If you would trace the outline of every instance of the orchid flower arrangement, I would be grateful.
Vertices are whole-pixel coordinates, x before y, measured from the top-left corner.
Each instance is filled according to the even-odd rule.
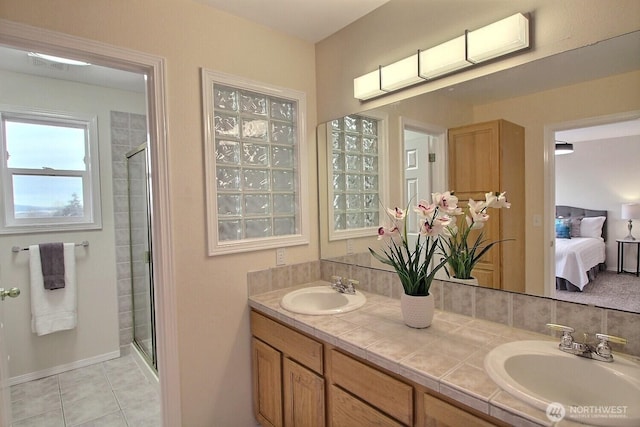
[[[468,205],[464,208],[465,220],[460,228],[455,223],[448,225],[445,233],[446,237],[440,240],[444,257],[447,261],[448,267],[445,267],[447,274],[459,279],[470,279],[472,270],[481,258],[496,244],[503,240],[486,243],[484,230],[480,231],[473,242],[470,242],[470,234],[472,230],[481,230],[490,217],[487,213],[488,208],[509,208],[511,204],[506,201],[505,193],[495,193],[491,192],[485,194],[485,201],[476,201],[469,199]]]
[[[378,231],[378,240],[385,240],[386,245],[381,254],[370,248],[370,253],[379,261],[394,268],[401,281],[405,294],[415,296],[424,296],[429,295],[430,287],[437,271],[447,263],[449,258],[446,254],[430,271],[429,267],[442,245],[439,241],[440,237],[447,232],[452,222],[452,216],[459,215],[463,212],[457,205],[458,199],[450,192],[432,194],[432,201],[421,200],[413,209],[418,215],[418,228],[415,243],[410,243],[408,237],[407,220],[408,205],[406,211],[399,208],[386,209],[391,223],[389,227],[380,227]]]

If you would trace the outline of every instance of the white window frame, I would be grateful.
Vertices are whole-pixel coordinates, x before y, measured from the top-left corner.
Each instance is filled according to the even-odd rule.
[[[306,96],[303,92],[245,79],[240,77],[203,68],[202,75],[203,117],[205,140],[205,162],[207,221],[208,255],[213,256],[235,253],[309,244],[308,192],[303,193],[303,189],[308,189],[308,168],[306,122]],[[296,212],[295,216],[297,233],[292,235],[257,238],[247,238],[239,240],[220,240],[218,230],[216,164],[213,89],[214,84],[226,85],[284,99],[291,100],[297,104],[297,131],[295,147],[297,155],[295,161],[295,180],[294,187]]]
[[[56,232],[74,230],[102,229],[99,164],[97,116],[83,113],[72,113],[15,106],[0,105],[0,164],[2,179],[0,187],[0,234]],[[5,120],[13,119],[28,122],[85,128],[85,171],[50,170],[20,169],[9,168],[8,164],[5,127]],[[66,176],[81,176],[83,180],[83,201],[84,215],[80,217],[30,218],[15,218],[13,193],[12,174],[26,174],[33,175]]]
[[[379,209],[379,220],[380,224],[385,222],[386,216],[386,209],[383,202],[389,199],[389,188],[386,163],[389,154],[388,141],[388,131],[387,127],[388,115],[379,113],[374,111],[352,114],[359,116],[377,120],[378,132],[378,199],[380,204]],[[328,226],[329,237],[329,241],[336,241],[356,238],[376,236],[380,225],[368,227],[339,230],[335,229],[333,198],[334,197],[333,184],[333,168],[332,161],[333,149],[331,141],[331,132],[329,128],[327,132],[326,156],[328,198],[327,202],[329,227]]]

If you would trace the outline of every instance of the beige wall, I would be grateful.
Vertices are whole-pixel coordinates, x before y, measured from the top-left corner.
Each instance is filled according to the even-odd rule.
[[[247,426],[255,424],[251,407],[250,357],[246,278],[247,271],[264,269],[275,265],[275,250],[215,257],[206,257],[203,141],[200,66],[275,85],[292,88],[307,93],[307,138],[309,161],[300,167],[309,177],[309,190],[303,194],[309,199],[310,244],[286,249],[287,264],[318,259],[315,139],[316,111],[314,46],[188,0],[89,1],[55,0],[45,1],[27,0],[0,3],[0,17],[11,20],[161,56],[167,59],[167,114],[175,265],[181,388],[183,425],[193,427],[219,425]]]
[[[0,71],[0,98],[3,104],[11,106],[33,108],[74,113],[93,114],[97,115],[100,160],[102,213],[103,225],[101,230],[8,235],[0,235],[0,283],[21,287],[22,296],[5,305],[5,321],[13,327],[7,329],[8,354],[11,358],[10,375],[16,377],[75,363],[83,360],[117,355],[119,349],[117,284],[111,155],[110,110],[121,110],[145,113],[144,97],[140,94],[69,82],[57,79],[49,79]],[[32,244],[58,241],[77,242],[89,240],[89,248],[76,248],[78,303],[78,325],[75,330],[65,331],[39,337],[31,333],[30,325],[29,256],[27,252],[14,253],[9,250],[13,246],[25,247]]]
[[[633,0],[521,0],[486,0],[436,1],[393,0],[316,45],[318,104],[318,121],[322,122],[351,113],[367,110],[473,78],[632,31],[640,28],[640,2]],[[353,98],[353,78],[406,57],[420,49],[425,49],[463,34],[465,29],[474,29],[518,12],[531,14],[531,49],[509,58],[467,70],[460,73],[362,103]]]

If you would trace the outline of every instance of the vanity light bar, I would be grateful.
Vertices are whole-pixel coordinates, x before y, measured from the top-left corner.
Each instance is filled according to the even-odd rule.
[[[404,87],[409,86],[424,80],[419,74],[419,51],[418,53],[389,65],[381,67],[381,88],[385,91],[392,91],[400,89]]]
[[[525,16],[519,13],[476,30],[468,32],[467,39],[468,59],[475,63],[481,62],[496,58],[519,50],[529,46],[529,21]]]
[[[467,60],[465,35],[463,35],[434,47],[420,52],[421,66],[419,70],[419,75],[426,79],[430,79],[456,71],[467,67],[473,64]]]
[[[354,79],[354,97],[360,100],[369,99],[383,94],[387,92],[381,89],[381,74],[380,67],[379,69]]]
[[[376,70],[354,79],[354,97],[360,100],[367,100],[383,94],[410,86],[420,82],[455,72],[476,64],[492,59],[529,47],[529,19],[520,12],[509,17],[473,31],[467,31],[461,36],[386,66],[381,66]]]

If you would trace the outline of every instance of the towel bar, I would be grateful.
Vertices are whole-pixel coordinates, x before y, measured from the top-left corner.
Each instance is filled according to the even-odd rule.
[[[30,249],[28,247],[22,248],[18,246],[13,246],[11,250],[15,253],[22,251],[26,251]],[[89,242],[85,240],[79,243],[75,243],[75,246],[89,247]]]

